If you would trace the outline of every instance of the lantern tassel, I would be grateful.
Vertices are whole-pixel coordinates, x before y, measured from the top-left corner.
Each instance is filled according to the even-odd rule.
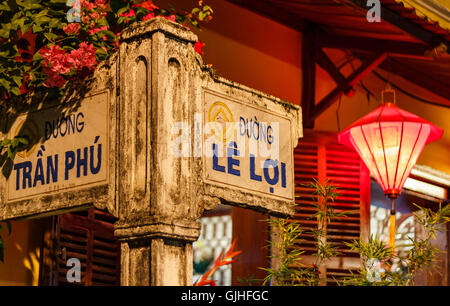
[[[389,231],[389,247],[393,249],[391,250],[394,251],[395,247],[395,236],[396,232],[395,221],[395,216],[394,199],[390,199],[392,200],[392,204],[390,220]]]

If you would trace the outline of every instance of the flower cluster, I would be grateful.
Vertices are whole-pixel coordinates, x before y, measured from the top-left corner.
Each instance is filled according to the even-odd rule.
[[[79,48],[68,52],[60,47],[59,45],[46,46],[40,49],[39,53],[44,59],[42,63],[44,73],[47,75],[47,80],[43,85],[47,87],[63,87],[69,79],[73,79],[74,75],[82,79],[92,73],[95,69],[97,64],[97,60],[95,56],[97,49],[91,44],[87,44],[85,41],[79,44]]]
[[[212,9],[200,1],[198,6],[190,12],[180,13],[172,9],[161,9],[148,0],[113,1],[109,0],[70,0],[72,8],[65,7],[58,1],[35,0],[17,2],[17,8],[10,7],[7,0],[0,3],[0,54],[2,61],[0,72],[0,97],[7,99],[13,96],[18,96],[30,91],[45,91],[55,94],[62,94],[63,90],[56,90],[48,91],[48,88],[63,89],[67,82],[85,78],[94,72],[99,62],[107,59],[119,46],[118,36],[124,28],[135,22],[161,17],[180,24],[188,30],[188,24],[198,27],[199,21],[207,21],[211,19]],[[194,50],[200,54],[205,44],[199,41],[194,45]]]

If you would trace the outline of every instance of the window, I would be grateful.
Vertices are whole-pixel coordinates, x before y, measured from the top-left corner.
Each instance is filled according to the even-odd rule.
[[[120,285],[120,245],[114,236],[113,226],[115,219],[111,214],[93,209],[89,210],[64,214],[57,216],[48,219],[48,224],[46,232],[44,234],[44,241],[42,249],[40,281],[40,285],[77,286],[103,285]],[[80,282],[70,282],[67,273],[73,266],[66,266],[70,258],[74,258],[80,261],[81,267],[81,277]]]

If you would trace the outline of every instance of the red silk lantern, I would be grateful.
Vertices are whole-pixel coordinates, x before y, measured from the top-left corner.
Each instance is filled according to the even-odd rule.
[[[392,201],[389,244],[393,249],[395,245],[395,220],[394,199],[399,196],[405,182],[425,145],[433,141],[439,140],[443,134],[443,130],[423,119],[399,108],[392,103],[383,103],[376,109],[354,123],[338,135],[338,142],[356,150],[361,158],[369,169],[371,174],[382,188],[384,192]]]
[[[384,103],[376,109],[354,123],[338,135],[338,142],[356,150],[368,168],[375,179],[388,197],[395,198],[399,195],[405,182],[417,160],[425,145],[442,137],[443,130],[423,119],[415,115],[401,109],[391,103]]]

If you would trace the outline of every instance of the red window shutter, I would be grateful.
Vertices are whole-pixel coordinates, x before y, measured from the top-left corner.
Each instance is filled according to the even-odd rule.
[[[95,209],[84,211],[65,214],[57,216],[56,241],[56,269],[57,273],[55,285],[101,285],[103,286],[120,284],[120,243],[114,238],[113,227],[115,219],[112,215]],[[76,258],[80,260],[81,264],[81,283],[71,283],[67,281],[67,273],[70,268],[66,266],[68,258]]]
[[[326,275],[326,284],[330,285],[334,283],[333,278],[338,279],[349,275],[349,269],[356,269],[360,263],[359,255],[351,251],[345,244],[361,237],[367,240],[370,230],[370,173],[356,153],[337,143],[337,134],[312,132],[305,131],[305,136],[300,141],[294,152],[296,195],[296,212],[293,220],[299,223],[305,231],[318,229],[318,221],[311,216],[316,212],[315,205],[318,199],[312,196],[313,189],[303,186],[312,182],[314,178],[323,183],[328,179],[330,183],[338,188],[339,195],[333,203],[328,203],[337,212],[356,211],[341,218],[334,220],[326,225],[327,235],[327,241],[336,246],[342,255],[328,261],[320,268],[321,276]],[[313,254],[317,251],[315,239],[312,234],[304,233],[297,246],[305,251],[304,256],[304,263],[309,264],[315,261]]]

